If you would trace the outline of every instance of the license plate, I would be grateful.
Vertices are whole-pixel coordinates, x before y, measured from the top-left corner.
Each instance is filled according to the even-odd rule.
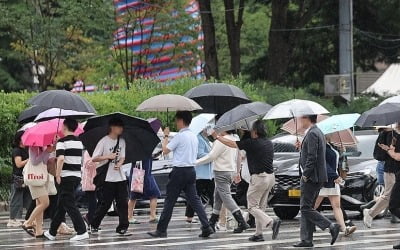
[[[291,197],[300,197],[301,193],[302,192],[298,189],[291,189],[293,190],[288,190],[288,196]]]

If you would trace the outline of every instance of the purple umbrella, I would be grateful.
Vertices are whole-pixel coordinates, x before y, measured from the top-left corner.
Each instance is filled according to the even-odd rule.
[[[157,118],[150,118],[146,120],[150,123],[150,125],[155,133],[158,133],[159,129],[163,126],[162,125],[161,121]]]

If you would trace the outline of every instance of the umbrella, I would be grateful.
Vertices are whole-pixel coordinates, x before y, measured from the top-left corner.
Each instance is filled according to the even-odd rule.
[[[59,126],[59,123],[61,123],[64,121],[61,119],[52,119],[54,120],[45,121],[37,123],[35,126],[26,129],[22,137],[22,141],[23,145],[28,146],[37,146],[42,147],[50,145],[54,143],[56,135],[61,138],[63,135]],[[75,131],[75,135],[80,135],[83,131],[82,126],[79,126],[77,130]]]
[[[307,115],[312,115],[327,114],[330,112],[321,105],[315,102],[306,100],[296,99],[291,99],[293,100],[286,101],[278,104],[271,108],[265,116],[264,119],[277,119],[288,118],[299,117]]]
[[[122,136],[125,140],[127,146],[125,163],[129,163],[149,158],[151,156],[154,149],[160,141],[160,140],[152,128],[148,121],[117,112],[101,116],[94,117],[89,119],[88,120],[84,128],[84,133],[80,135],[80,137],[89,154],[92,155],[98,142],[108,133],[108,126],[110,119],[117,118],[122,120],[124,124],[124,131]]]
[[[155,133],[159,133],[158,132],[162,126],[162,124],[160,120],[156,118],[150,118],[146,120],[150,123],[150,125]]]
[[[356,121],[360,116],[360,114],[356,113],[352,113],[354,114],[348,114],[334,115],[325,119],[317,124],[317,125],[323,133],[324,134],[328,134],[333,133],[353,127]]]
[[[19,129],[17,130],[19,131],[25,131],[30,128],[36,125],[36,123],[32,122],[30,122],[25,124]]]
[[[303,128],[301,121],[301,119],[297,119],[296,117],[289,120],[282,125],[281,129],[293,135],[297,133],[299,135],[304,135],[306,129]],[[317,118],[317,122],[320,122],[329,117],[330,116],[322,115],[318,115]]]
[[[256,120],[265,115],[272,107],[271,105],[261,102],[252,102],[254,103],[243,104],[238,106],[222,115],[218,120],[214,129],[220,131],[232,130],[237,129],[243,129],[250,130],[251,124]]]
[[[244,92],[239,88],[235,86],[223,83],[212,83],[208,84],[203,84],[191,89],[183,95],[194,100],[203,108],[202,112],[207,113],[223,114],[239,105],[251,102]]]
[[[96,112],[92,105],[86,100],[82,97],[78,95],[65,90],[48,90],[50,91],[45,91],[35,96],[28,101],[28,104],[33,105],[41,106],[51,108],[55,108],[85,112],[92,113],[96,113]]]
[[[216,115],[214,114],[210,114],[202,113],[204,114],[200,114],[193,118],[191,123],[189,127],[190,130],[197,135],[198,134],[211,123],[214,119]]]
[[[362,127],[383,126],[395,123],[396,122],[400,121],[400,104],[396,103],[387,103],[380,105],[369,110],[363,113],[358,119],[355,124],[356,125]]]
[[[18,122],[22,124],[26,123],[33,122],[36,117],[41,113],[49,109],[48,107],[38,106],[35,105],[28,108],[21,112],[17,120]]]
[[[386,99],[379,104],[380,105],[387,103],[400,103],[400,95],[396,96],[393,96],[389,98]]]
[[[41,121],[48,120],[56,118],[62,118],[79,119],[83,119],[91,117],[95,115],[94,113],[85,112],[81,112],[72,110],[67,110],[56,108],[51,108],[37,115],[37,116],[34,121],[36,122]]]

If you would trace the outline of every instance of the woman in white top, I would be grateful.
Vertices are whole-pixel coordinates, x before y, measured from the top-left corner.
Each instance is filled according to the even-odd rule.
[[[238,223],[238,228],[234,229],[234,233],[240,233],[249,228],[242,215],[240,209],[232,197],[231,192],[231,185],[235,177],[238,176],[238,150],[224,145],[216,139],[210,152],[205,156],[197,160],[196,165],[201,165],[206,163],[213,162],[214,170],[215,191],[214,192],[214,205],[212,214],[210,220],[210,226],[215,230],[215,226],[218,221],[222,203],[232,214]],[[221,133],[221,136],[231,140],[237,140],[231,131]]]

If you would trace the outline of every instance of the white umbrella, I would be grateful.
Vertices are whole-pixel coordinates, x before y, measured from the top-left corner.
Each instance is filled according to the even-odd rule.
[[[211,124],[214,119],[216,115],[215,114],[211,114],[203,113],[204,114],[200,114],[193,118],[189,128],[193,133],[198,134],[205,128],[209,125],[211,125]]]
[[[36,125],[36,123],[35,122],[32,122],[28,123],[21,127],[18,131],[24,131]]]
[[[160,95],[154,96],[148,99],[143,102],[137,107],[136,111],[150,111],[159,112],[180,111],[189,111],[202,110],[201,106],[194,101],[186,97],[179,95],[167,94]]]
[[[400,103],[400,95],[396,96],[393,96],[389,98],[386,99],[379,104],[380,105],[387,103]]]
[[[72,110],[68,110],[56,108],[52,108],[43,112],[38,115],[37,116],[34,121],[36,122],[56,118],[63,118],[82,119],[91,117],[95,115],[94,113],[85,112],[81,112]]]
[[[323,106],[315,102],[306,100],[296,99],[291,99],[293,100],[286,101],[278,104],[271,108],[268,113],[264,117],[264,119],[278,119],[287,118],[300,117],[306,115],[311,115],[326,114],[330,112],[323,107]]]

